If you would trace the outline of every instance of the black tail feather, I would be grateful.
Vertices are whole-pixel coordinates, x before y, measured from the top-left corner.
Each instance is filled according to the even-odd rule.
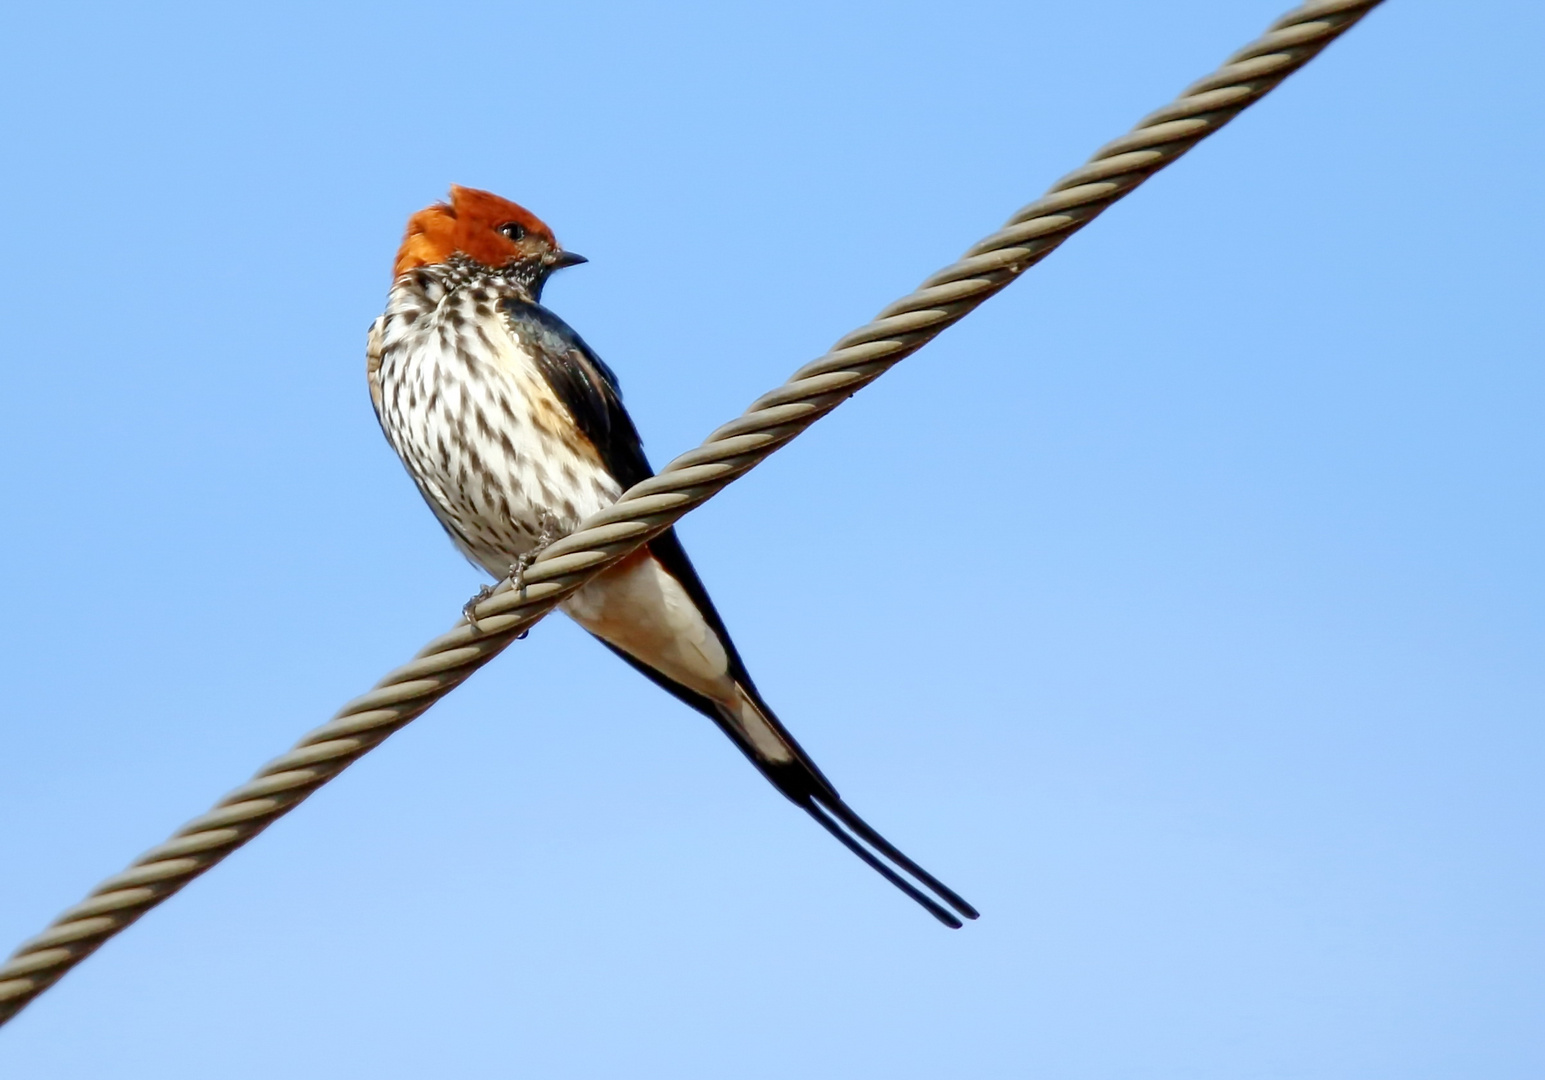
[[[955,892],[903,853],[869,825],[840,799],[821,801],[822,808],[834,816],[866,842],[944,901],[965,919],[974,920],[979,917],[979,912]],[[895,880],[890,874],[885,874],[890,880]]]
[[[853,853],[897,888],[925,909],[944,925],[952,929],[959,929],[964,925],[959,918],[883,862],[878,857],[842,828],[840,824],[829,816],[830,810],[821,803],[812,800],[803,804],[810,816]],[[976,918],[974,911],[970,917]]]
[[[783,794],[807,813],[849,850],[946,926],[960,928],[963,920],[976,920],[979,911],[890,843],[846,805],[831,784],[761,698],[698,577],[672,529],[651,541],[648,549],[684,587],[723,644],[729,657],[731,675],[788,751],[787,759],[771,760],[760,753],[729,707],[697,693],[604,639],[599,640],[630,665],[683,702],[713,720],[755,766]]]

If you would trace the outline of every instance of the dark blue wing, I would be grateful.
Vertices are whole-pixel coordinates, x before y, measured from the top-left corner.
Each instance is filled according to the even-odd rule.
[[[541,305],[510,298],[502,304],[514,332],[580,429],[596,448],[608,470],[625,489],[653,475],[636,428],[623,404],[616,375],[563,320]],[[755,696],[755,686],[708,594],[672,528],[648,543],[649,550],[684,588],[727,649],[732,674]],[[696,709],[717,720],[717,713],[710,701],[676,684],[618,650],[614,650],[654,681]]]
[[[654,474],[642,449],[641,439],[621,400],[621,394],[615,374],[564,321],[541,305],[510,298],[501,303],[509,324],[583,434],[594,445],[607,469],[626,489]]]

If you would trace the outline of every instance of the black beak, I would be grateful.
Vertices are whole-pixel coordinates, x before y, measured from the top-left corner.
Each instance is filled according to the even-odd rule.
[[[556,270],[570,267],[585,263],[589,261],[586,257],[572,252],[562,250],[553,253],[549,265],[552,270]]]

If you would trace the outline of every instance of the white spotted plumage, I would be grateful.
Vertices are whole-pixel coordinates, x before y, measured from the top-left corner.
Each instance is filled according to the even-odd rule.
[[[384,433],[447,532],[467,558],[498,580],[545,537],[567,534],[586,517],[616,500],[622,488],[581,434],[501,308],[501,301],[531,302],[526,287],[506,276],[459,259],[404,275],[393,284],[386,312],[372,325],[366,352],[373,401]],[[745,707],[730,673],[726,648],[680,586],[653,561],[634,560],[593,582],[562,604],[565,612],[599,636],[739,714]],[[764,738],[774,754],[788,753]]]
[[[444,527],[465,555],[496,578],[503,578],[518,558],[530,552],[544,532],[563,534],[617,498],[621,488],[586,442],[574,433],[572,422],[499,307],[504,299],[530,300],[517,281],[458,262],[423,268],[397,278],[384,313],[372,327],[367,351],[373,400],[383,431]]]

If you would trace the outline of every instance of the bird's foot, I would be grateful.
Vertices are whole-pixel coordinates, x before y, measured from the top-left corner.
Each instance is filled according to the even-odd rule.
[[[560,535],[560,522],[552,515],[544,511],[541,517],[541,531],[532,549],[518,556],[508,569],[507,580],[511,588],[524,599],[526,587],[524,576],[526,571]],[[475,613],[476,606],[495,592],[495,586],[484,585],[463,607],[462,612],[464,618],[476,633],[480,629]],[[517,635],[517,641],[527,637],[529,630]]]
[[[463,607],[462,612],[465,621],[469,623],[474,632],[479,632],[479,626],[475,611],[477,605],[492,595],[494,588],[488,585],[482,585],[476,595],[469,599]]]
[[[541,531],[531,550],[521,554],[509,568],[508,580],[512,589],[523,599],[525,594],[526,586],[524,576],[526,571],[560,535],[560,522],[552,515],[544,510],[541,516]],[[530,634],[528,629],[517,635],[516,640],[523,640]]]
[[[532,548],[518,557],[515,563],[510,566],[508,576],[512,588],[524,598],[525,588],[524,573],[540,556],[553,543],[559,538],[560,522],[551,514],[543,510],[540,518],[541,530]]]

